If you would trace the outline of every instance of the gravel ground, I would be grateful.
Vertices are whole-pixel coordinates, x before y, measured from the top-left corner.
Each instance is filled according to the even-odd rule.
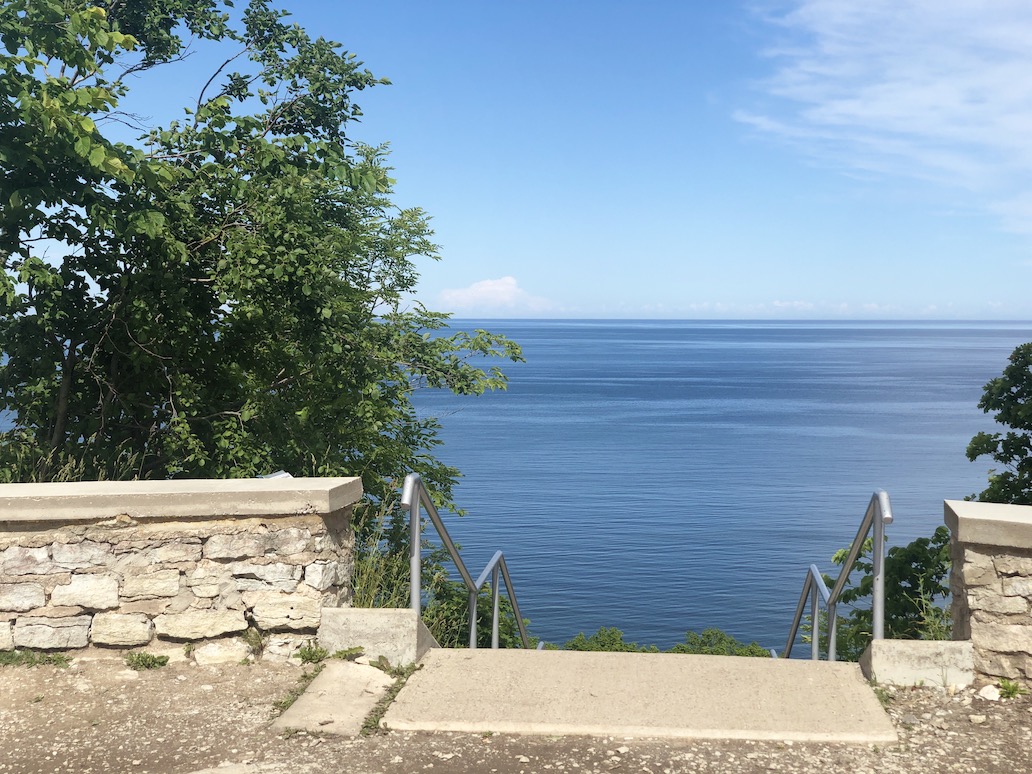
[[[271,663],[200,666],[181,659],[155,671],[133,672],[111,653],[91,653],[75,659],[70,667],[0,667],[0,772],[118,772],[184,774],[213,768],[212,774],[314,774],[318,772],[606,772],[879,772],[974,772],[992,774],[1021,774],[1032,771],[1032,701],[1029,696],[991,702],[966,689],[952,695],[933,688],[899,689],[887,694],[887,708],[899,733],[900,745],[882,748],[851,745],[655,740],[572,737],[515,737],[502,735],[383,733],[350,739],[304,734],[274,733],[268,725],[278,712],[274,705],[296,688],[303,669],[296,665]]]

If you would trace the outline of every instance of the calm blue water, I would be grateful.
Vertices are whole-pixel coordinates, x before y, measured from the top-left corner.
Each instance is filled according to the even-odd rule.
[[[509,367],[510,390],[469,400],[426,390],[416,396],[420,411],[441,417],[444,427],[440,457],[465,473],[455,499],[470,515],[445,518],[475,576],[496,548],[504,549],[523,610],[537,635],[556,643],[607,624],[624,630],[627,639],[668,646],[682,639],[686,630],[717,626],[742,639],[781,648],[809,562],[831,571],[830,555],[851,541],[873,490],[887,489],[897,518],[889,530],[890,544],[905,543],[942,523],[943,499],[958,499],[983,488],[989,463],[968,463],[963,452],[972,435],[995,424],[976,407],[984,383],[1000,373],[1013,347],[1032,338],[1032,323],[803,323],[624,321],[459,321],[457,328],[484,327],[521,342],[527,363]]]

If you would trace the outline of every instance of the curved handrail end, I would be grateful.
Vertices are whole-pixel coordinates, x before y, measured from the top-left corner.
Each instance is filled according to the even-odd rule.
[[[893,523],[893,516],[888,493],[884,490],[880,489],[874,493],[874,498],[878,500],[880,514],[882,519],[882,523],[887,525]]]
[[[401,500],[401,504],[405,507],[411,507],[416,500],[417,487],[421,486],[421,476],[417,473],[409,473],[404,480]]]

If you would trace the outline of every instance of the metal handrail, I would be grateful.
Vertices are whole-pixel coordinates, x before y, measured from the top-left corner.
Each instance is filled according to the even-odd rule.
[[[421,529],[420,504],[424,507],[469,592],[470,648],[477,649],[477,601],[479,593],[489,578],[491,579],[493,615],[492,624],[492,648],[497,649],[499,645],[500,603],[499,574],[503,579],[524,648],[530,648],[529,636],[525,628],[503,553],[497,551],[478,578],[474,581],[441,519],[419,475],[413,472],[405,478],[401,503],[410,511],[410,538],[411,542],[410,571],[411,578],[410,607],[418,613],[421,609]]]
[[[876,490],[872,496],[863,519],[833,588],[829,591],[817,566],[812,564],[808,570],[783,655],[784,659],[790,657],[808,597],[810,601],[811,635],[811,659],[819,660],[820,621],[819,616],[819,599],[823,601],[827,611],[829,632],[828,645],[828,661],[835,661],[837,646],[837,604],[869,533],[873,530],[872,549],[873,575],[872,602],[872,640],[884,639],[884,581],[885,526],[892,523],[893,519],[889,497],[885,490]]]

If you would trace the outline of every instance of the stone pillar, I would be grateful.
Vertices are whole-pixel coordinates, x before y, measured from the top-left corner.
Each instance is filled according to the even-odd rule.
[[[982,681],[994,681],[1002,677],[1032,684],[1032,506],[1023,506],[961,501],[945,501],[945,521],[951,532],[951,580],[953,631],[954,639],[969,640],[973,643],[975,673]]]

